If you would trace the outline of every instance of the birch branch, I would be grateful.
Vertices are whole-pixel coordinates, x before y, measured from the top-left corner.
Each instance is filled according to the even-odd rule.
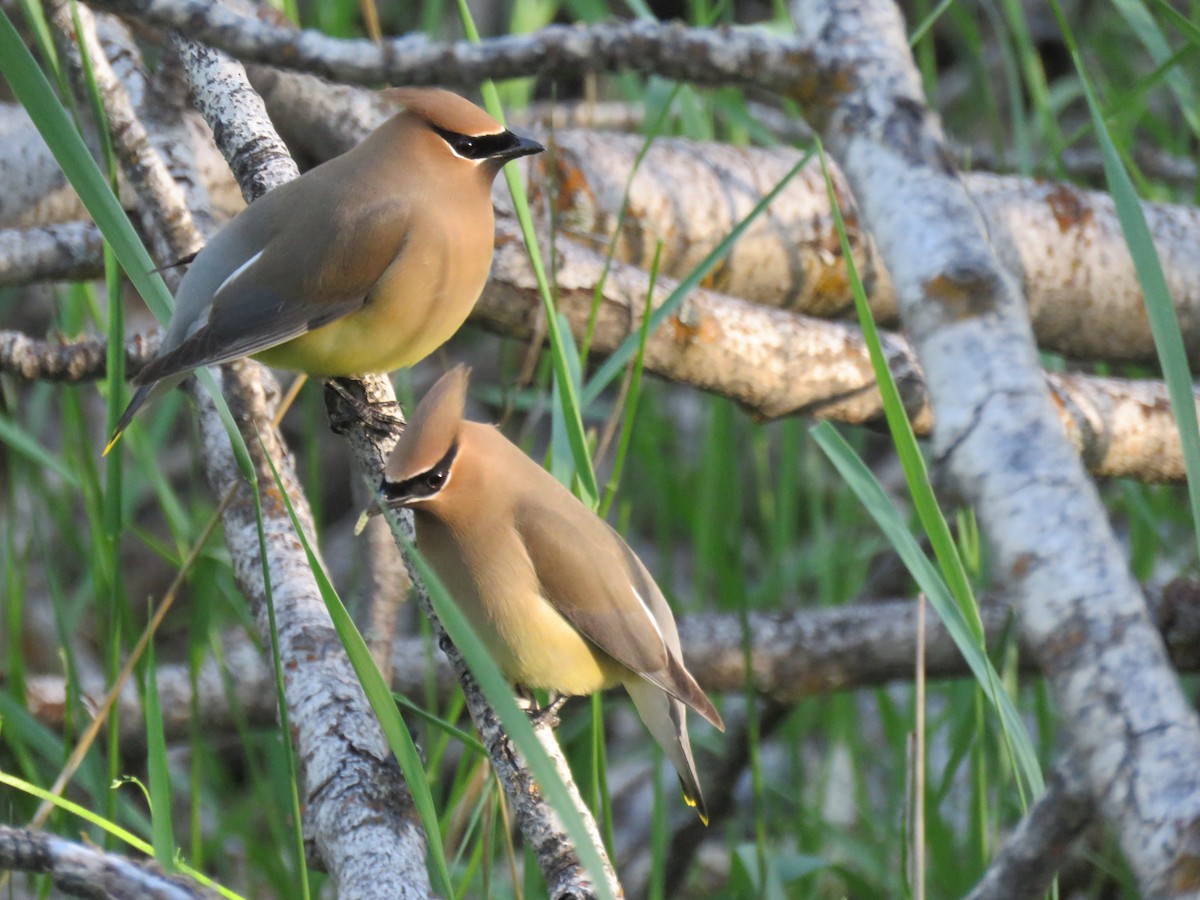
[[[680,278],[692,271],[802,158],[797,150],[750,148],[676,138],[656,140],[630,178],[646,140],[642,136],[570,130],[554,133],[554,151],[530,161],[533,202],[575,239],[607,253],[627,190],[628,208],[616,242],[617,257],[648,271],[662,240],[662,271]],[[1076,358],[1140,362],[1157,360],[1140,285],[1110,196],[1061,183],[969,172],[961,179],[983,219],[1001,265],[1023,284],[1039,347]],[[822,172],[815,159],[793,178],[768,209],[751,224],[705,283],[727,294],[816,316],[853,315],[853,303]],[[1200,208],[1143,202],[1143,210],[1166,274],[1193,363],[1200,355]],[[894,319],[896,312],[895,288],[875,244],[858,218],[857,206],[839,168],[830,172],[846,221],[855,264],[863,276],[877,319]]]
[[[801,609],[749,615],[751,686],[769,703],[790,706],[810,696],[877,687],[911,678],[917,631],[913,599],[865,600],[832,609]],[[225,666],[208,659],[199,671],[194,699],[187,666],[167,663],[159,666],[158,681],[167,739],[187,739],[192,705],[201,708],[205,729],[215,734],[233,731],[235,707],[254,725],[274,722],[273,673],[256,647],[235,632],[223,637]],[[707,693],[736,693],[746,690],[742,619],[732,614],[682,616],[678,622],[688,668]],[[1161,588],[1147,586],[1152,615],[1178,672],[1200,672],[1200,582],[1180,578]],[[417,697],[428,687],[429,663],[440,698],[447,697],[457,680],[446,656],[435,645],[431,654],[422,638],[399,637],[391,645],[392,690]],[[59,732],[64,724],[66,685],[61,675],[28,676],[28,709],[45,725]],[[971,677],[968,667],[939,619],[927,622],[927,676],[932,680]],[[987,644],[992,648],[1010,628],[1013,609],[999,597],[981,597],[981,613]],[[121,699],[122,745],[140,746],[144,739],[140,699],[132,688]],[[1027,643],[1018,647],[1022,673],[1033,676],[1040,671]],[[84,683],[84,696],[103,696],[102,682]]]
[[[1145,894],[1155,896],[1195,889],[1193,875],[1200,816],[1200,775],[1191,763],[1200,753],[1200,727],[1163,650],[1096,492],[1057,423],[1038,362],[1019,287],[997,262],[977,211],[946,158],[940,127],[924,105],[919,76],[909,51],[900,14],[889,0],[799,0],[793,15],[820,64],[822,77],[796,82],[811,119],[842,166],[896,285],[902,320],[917,350],[937,412],[934,451],[976,509],[993,553],[994,569],[1018,598],[1021,627],[1048,677],[1068,740],[1081,761],[1090,791],[1115,832]]]
[[[511,113],[511,121],[530,127],[559,130],[570,129],[635,132],[643,130],[646,124],[646,109],[643,103],[616,101],[562,100],[558,101],[534,101],[528,107]],[[1189,158],[1172,155],[1152,146],[1141,146],[1133,149],[1133,159],[1146,176],[1185,188],[1194,185],[1197,177],[1197,164]],[[749,99],[745,110],[780,141],[787,144],[809,144],[814,133],[806,122],[773,105]],[[999,151],[989,141],[966,144],[950,139],[948,145],[953,161],[963,169],[996,172],[1011,171],[1016,150]],[[1070,177],[1085,180],[1098,180],[1104,177],[1103,163],[1099,150],[1089,147],[1072,146],[1064,149],[1057,160]],[[946,98],[946,78],[952,77],[952,73],[940,73],[939,93],[944,109]],[[1050,173],[1055,167],[1050,161],[1035,161],[1036,172]],[[724,111],[719,108],[714,111],[719,115]]]
[[[1072,847],[1093,820],[1094,808],[1077,761],[1069,753],[1049,776],[1045,792],[1029,809],[1018,826],[992,859],[984,876],[968,896],[966,900],[1035,900],[1045,895]]]
[[[244,360],[227,369],[225,393],[255,463],[261,496],[265,542],[262,552],[269,569],[286,698],[304,784],[305,827],[343,896],[370,898],[424,898],[432,895],[425,859],[425,837],[405,782],[338,637],[265,457],[272,459],[310,545],[316,547],[315,525],[296,476],[293,457],[271,426],[278,398],[274,380],[257,365]],[[271,635],[255,509],[249,490],[242,488],[225,510],[222,520],[237,582],[248,601],[263,639],[269,647]],[[205,473],[217,497],[242,484],[224,428],[208,395],[197,392]]]
[[[102,246],[104,241],[98,229],[90,222],[78,221],[39,227],[0,229],[0,286],[17,286],[43,281],[68,281],[93,279],[103,274]]]
[[[83,98],[88,92],[82,54],[86,51],[111,135],[114,149],[126,178],[141,201],[136,207],[146,233],[153,237],[158,262],[169,263],[194,253],[204,243],[194,223],[182,188],[177,184],[153,145],[124,85],[117,77],[97,37],[95,17],[87,7],[55,1],[48,4],[49,17],[54,27],[59,54],[66,59],[77,94]],[[78,17],[80,32],[76,31],[74,15]]]
[[[361,83],[468,85],[490,78],[503,79],[537,75],[573,75],[586,71],[630,69],[708,85],[753,84],[783,89],[809,64],[806,52],[794,39],[775,36],[756,28],[695,28],[641,21],[579,26],[549,25],[532,34],[491,38],[482,42],[435,43],[418,34],[381,40],[331,38],[318,32],[261,20],[203,0],[95,0],[94,6],[158,26],[183,31],[194,39],[221,49],[242,60],[298,69],[338,80]]]
[[[578,856],[555,812],[543,799],[460,658],[446,638],[427,600],[422,604],[462,682],[469,709],[489,751],[495,769],[528,843],[533,849],[553,897],[588,897],[593,891],[579,863]],[[284,181],[297,172],[268,119],[261,99],[250,86],[244,71],[222,55],[193,44],[181,51],[190,74],[199,66],[218,77],[221,88],[196,96],[249,200],[260,187],[273,187],[281,178],[263,179],[262,158],[286,160]],[[388,446],[359,423],[350,429],[351,449],[369,490],[377,488]],[[570,790],[585,821],[590,822],[592,839],[603,859],[603,844],[587,810],[574,787],[566,762],[549,729],[538,735]],[[371,402],[395,403],[395,395],[387,378],[371,376],[360,383]],[[620,887],[609,863],[604,874],[619,897]],[[336,422],[354,418],[335,411]]]
[[[66,895],[101,900],[119,900],[137,897],[146,900],[211,900],[219,895],[183,877],[166,875],[153,860],[137,860],[105,852],[97,848],[69,841],[52,834],[0,824],[0,869],[50,875],[54,886]]]

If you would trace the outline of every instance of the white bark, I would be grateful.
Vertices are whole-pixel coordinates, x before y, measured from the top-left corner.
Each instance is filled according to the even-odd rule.
[[[262,498],[265,545],[262,549],[270,574],[289,719],[302,777],[306,835],[315,843],[342,896],[361,898],[425,898],[433,895],[425,862],[425,837],[404,780],[336,632],[263,452],[274,461],[299,523],[315,553],[316,534],[311,512],[300,488],[292,456],[271,425],[279,393],[272,377],[251,361],[241,361],[226,372],[226,394],[254,459]],[[253,611],[265,645],[271,640],[255,511],[250,494],[237,471],[226,431],[207,395],[197,391],[205,472],[217,497],[236,486],[241,488],[221,516],[235,576]]]
[[[947,161],[939,125],[925,107],[899,12],[889,0],[798,0],[793,15],[825,75],[805,84],[802,99],[846,175],[892,276],[901,312],[927,378],[936,414],[933,450],[975,507],[993,552],[994,570],[1017,598],[1021,627],[1048,677],[1067,738],[1079,755],[1091,793],[1117,835],[1144,892],[1151,897],[1195,892],[1191,879],[1200,833],[1200,725],[1171,668],[1093,486],[1062,433],[1044,384],[1018,284],[1000,265],[969,195]]]

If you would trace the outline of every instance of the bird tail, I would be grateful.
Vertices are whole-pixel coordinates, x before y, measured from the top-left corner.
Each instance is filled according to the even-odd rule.
[[[641,718],[676,770],[682,787],[685,801],[694,808],[705,826],[709,823],[708,811],[700,787],[686,726],[686,708],[684,704],[656,686],[636,676],[624,684]]]
[[[130,424],[135,414],[148,399],[161,393],[173,386],[175,382],[167,383],[163,381],[147,384],[143,384],[138,387],[119,420],[102,453],[102,457],[107,456],[120,439],[123,434]]]

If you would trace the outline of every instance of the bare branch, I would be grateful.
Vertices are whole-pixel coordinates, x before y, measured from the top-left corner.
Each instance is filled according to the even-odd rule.
[[[572,237],[607,253],[627,189],[629,204],[616,246],[618,258],[648,270],[662,240],[662,271],[680,278],[692,271],[802,158],[791,148],[761,149],[675,138],[655,140],[631,180],[630,175],[646,141],[642,136],[567,130],[554,134],[554,151],[529,161],[534,201]],[[1023,283],[1039,347],[1077,358],[1143,362],[1157,360],[1139,282],[1110,196],[1065,184],[970,172],[961,179],[983,219],[1001,265]],[[727,294],[816,316],[853,315],[853,302],[823,176],[816,159],[792,179],[772,204],[746,231],[705,283]],[[1200,354],[1200,209],[1144,202],[1143,209],[1165,271],[1194,362]],[[856,204],[839,168],[830,172],[846,220],[852,250],[878,319],[895,319],[895,288],[873,240],[859,221]]]
[[[1071,848],[1092,821],[1095,812],[1081,768],[1069,753],[1060,762],[1047,780],[1046,791],[1029,809],[1020,823],[993,858],[984,876],[968,896],[967,900],[1035,900],[1045,895]]]
[[[55,28],[59,53],[67,60],[77,93],[84,96],[88,90],[81,47],[86,49],[98,93],[104,108],[106,121],[124,174],[141,201],[136,208],[143,221],[144,231],[154,237],[159,263],[169,263],[194,253],[204,243],[192,219],[183,190],[175,181],[151,142],[145,127],[135,111],[128,92],[115,73],[97,36],[95,19],[88,7],[55,0],[49,4],[49,16]],[[78,17],[81,33],[76,32],[73,10]]]
[[[73,383],[103,378],[106,370],[106,341],[102,338],[87,338],[70,341],[37,340],[15,331],[0,331],[0,371],[31,380],[37,379]],[[155,354],[159,343],[158,336],[134,335],[125,341],[125,360],[128,371],[137,371]]]
[[[1095,490],[1058,425],[1038,362],[1018,285],[998,263],[974,205],[948,162],[939,126],[925,106],[899,12],[889,0],[799,0],[793,14],[820,63],[824,76],[802,84],[807,111],[845,172],[896,285],[902,318],[920,359],[937,414],[934,448],[976,510],[993,552],[994,570],[1018,598],[1021,627],[1046,673],[1069,740],[1082,761],[1090,791],[1115,831],[1145,894],[1165,896],[1188,885],[1200,836],[1200,774],[1191,763],[1200,753],[1200,727],[1163,650]]]
[[[265,457],[273,459],[302,529],[313,547],[317,545],[311,513],[296,476],[293,458],[271,425],[278,393],[272,377],[251,361],[243,361],[226,370],[226,396],[254,458],[261,495],[265,542],[261,550],[269,569],[278,630],[279,654],[284,661],[284,687],[304,785],[305,825],[343,895],[379,898],[425,898],[432,894],[425,863],[425,837],[402,776],[340,642]],[[242,487],[222,516],[236,579],[253,612],[264,643],[271,640],[255,509],[250,492]],[[241,482],[224,428],[208,395],[197,392],[206,474],[218,497]]]
[[[364,39],[340,39],[242,15],[224,6],[199,0],[98,0],[92,5],[164,27],[177,29],[243,60],[299,69],[343,81],[366,83],[468,85],[485,80],[630,68],[703,84],[755,84],[782,89],[810,65],[806,52],[795,40],[774,36],[761,29],[693,28],[642,21],[584,26],[549,26],[529,35],[497,37],[481,43],[432,43],[419,34],[376,42]]]
[[[49,874],[56,888],[68,895],[96,900],[123,900],[134,897],[149,900],[211,900],[219,895],[183,877],[166,875],[153,860],[135,860],[39,831],[0,824],[0,870],[7,870]]]
[[[24,229],[0,229],[0,286],[14,286],[43,281],[68,281],[92,279],[103,273],[102,251],[103,241],[99,231],[91,222],[72,222]]]

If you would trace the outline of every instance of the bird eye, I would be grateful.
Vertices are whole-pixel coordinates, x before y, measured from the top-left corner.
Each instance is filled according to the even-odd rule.
[[[436,491],[441,489],[445,483],[447,476],[447,471],[439,469],[428,472],[424,478],[426,487],[432,491]]]
[[[463,138],[458,142],[457,149],[460,153],[462,155],[470,157],[474,153],[476,146],[475,140],[468,138]]]

